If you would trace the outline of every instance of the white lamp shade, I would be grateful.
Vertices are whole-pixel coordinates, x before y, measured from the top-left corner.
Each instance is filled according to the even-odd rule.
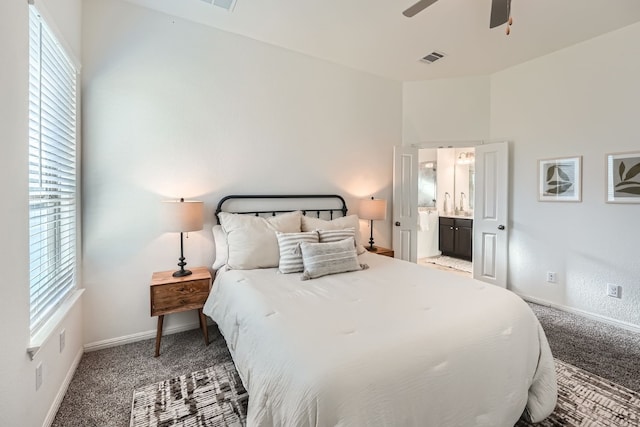
[[[364,199],[360,201],[359,212],[359,218],[367,220],[382,220],[386,219],[387,205],[386,200],[378,199]]]
[[[163,229],[168,232],[185,232],[202,230],[204,215],[203,202],[199,201],[172,201],[162,201],[162,213]]]

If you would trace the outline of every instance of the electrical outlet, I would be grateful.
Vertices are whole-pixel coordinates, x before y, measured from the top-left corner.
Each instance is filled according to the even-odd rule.
[[[606,291],[608,296],[615,298],[620,298],[621,296],[621,290],[619,286],[614,284],[608,283],[607,284],[607,289]]]
[[[63,328],[59,334],[59,351],[61,354],[65,347],[65,331]]]
[[[557,277],[555,272],[547,272],[546,281],[550,283],[556,283]]]
[[[36,392],[41,387],[43,380],[43,369],[42,362],[41,362],[37,365],[36,370]]]

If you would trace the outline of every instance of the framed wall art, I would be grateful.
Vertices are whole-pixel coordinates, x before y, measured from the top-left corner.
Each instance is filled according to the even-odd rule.
[[[581,171],[582,163],[582,156],[548,159],[539,160],[538,171],[538,179],[539,183],[538,198],[539,201],[575,202],[580,202],[582,195],[581,181],[582,181]]]
[[[607,173],[606,200],[609,203],[640,203],[640,151],[635,152],[608,154],[606,157],[606,169]]]

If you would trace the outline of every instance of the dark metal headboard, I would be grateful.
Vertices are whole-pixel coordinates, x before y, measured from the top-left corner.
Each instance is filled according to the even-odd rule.
[[[280,200],[287,199],[297,199],[300,203],[317,199],[325,199],[328,203],[321,205],[324,207],[316,208],[306,208],[299,207],[291,209],[287,209],[236,211],[224,211],[227,212],[246,214],[254,214],[258,216],[261,214],[270,214],[274,216],[279,213],[289,212],[297,210],[301,210],[305,216],[308,213],[315,213],[318,218],[322,212],[328,212],[330,219],[333,219],[334,213],[341,212],[342,216],[346,216],[348,210],[344,198],[339,195],[332,194],[326,195],[229,195],[222,198],[219,202],[215,211],[216,219],[218,219],[218,214],[223,211],[222,207],[226,202],[241,199],[250,199],[255,200],[264,199],[272,200],[276,199]],[[335,207],[329,206],[332,200]]]

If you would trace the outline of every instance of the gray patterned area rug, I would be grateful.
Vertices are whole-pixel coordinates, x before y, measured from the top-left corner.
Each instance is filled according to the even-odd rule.
[[[189,427],[239,427],[245,425],[246,414],[248,401],[248,394],[244,388],[232,361],[226,361],[209,368],[143,387],[134,391],[130,427],[168,427],[172,426]]]
[[[172,426],[189,427],[233,427],[245,425],[248,395],[241,382],[233,363],[228,361],[207,369],[154,384],[135,390],[130,427],[168,427]],[[531,424],[521,420],[515,427],[553,427],[557,426],[578,427],[640,427],[640,394],[623,387],[556,359],[556,369],[558,380],[558,403],[553,414],[541,423]]]
[[[531,426],[540,427],[567,426],[576,427],[640,427],[640,394],[569,364],[555,359],[558,387],[558,400],[555,410],[548,418],[537,424],[531,424],[521,420],[515,425],[519,427]]]

